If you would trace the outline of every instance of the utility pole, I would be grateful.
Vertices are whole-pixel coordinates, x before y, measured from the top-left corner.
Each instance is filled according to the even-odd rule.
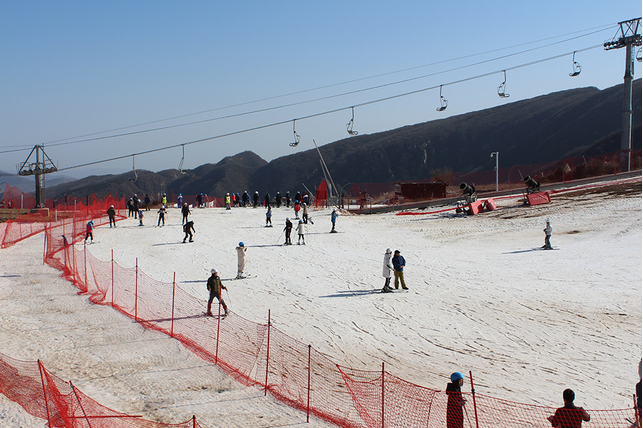
[[[624,81],[624,97],[622,115],[621,156],[621,172],[630,171],[631,163],[631,140],[632,118],[632,84],[634,72],[634,52],[635,46],[641,46],[641,17],[619,23],[619,30],[612,40],[604,43],[604,50],[610,50],[626,47],[626,59]]]
[[[43,175],[49,173],[58,171],[58,169],[44,151],[44,145],[35,145],[27,159],[20,167],[18,174],[22,176],[35,175],[35,190],[36,208],[40,208],[44,206],[44,201],[42,189],[43,187]],[[28,163],[35,151],[36,162]],[[41,151],[42,153],[42,161],[41,158]]]

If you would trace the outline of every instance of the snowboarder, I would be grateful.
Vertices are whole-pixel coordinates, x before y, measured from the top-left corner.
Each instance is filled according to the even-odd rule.
[[[384,256],[383,265],[383,275],[385,279],[385,284],[381,292],[392,292],[392,289],[390,288],[391,274],[393,267],[391,263],[391,256],[392,252],[390,248],[387,248]]]
[[[86,224],[86,236],[84,242],[86,242],[88,238],[91,238],[89,243],[93,243],[93,232],[94,224],[93,219]]]
[[[213,300],[214,300],[215,296],[224,310],[224,316],[228,316],[228,309],[226,304],[221,296],[221,289],[228,289],[223,285],[216,269],[211,269],[211,276],[208,280],[207,284],[207,288],[210,293],[207,309],[206,316],[213,316],[211,309]]]
[[[332,233],[336,233],[335,227],[336,225],[337,216],[338,216],[336,209],[333,209],[332,213],[331,214],[331,218],[332,228],[330,232]]]
[[[192,232],[194,231],[195,232],[194,226],[194,222],[192,221],[188,221],[183,227],[184,233],[185,231],[185,236],[183,240],[184,244],[189,235],[189,242],[193,242],[193,236]]]
[[[305,245],[305,227],[306,227],[303,221],[304,220],[299,220],[298,227],[298,245],[302,245],[301,244]]]
[[[107,210],[107,214],[109,218],[109,220],[110,228],[114,227],[116,227],[115,217],[116,213],[115,210],[114,205],[111,205],[109,209]]]
[[[292,224],[292,223],[287,216],[286,220],[286,224],[284,229],[285,233],[285,244],[283,245],[292,245],[291,240],[291,233],[293,225]]]
[[[266,227],[272,227],[272,220],[271,222],[272,212],[271,207],[269,204],[266,213]]]
[[[403,270],[405,266],[405,259],[401,255],[399,250],[395,250],[394,255],[392,261],[394,268],[394,276],[395,278],[394,283],[395,289],[399,289],[399,283],[401,282],[402,289],[407,290],[408,288],[405,283]]]
[[[144,225],[143,222],[143,210],[139,210],[138,212],[139,222],[139,226],[143,226]]]
[[[546,222],[546,226],[543,230],[545,233],[545,244],[540,248],[545,249],[552,249],[551,242],[550,244],[550,240],[552,233],[552,229],[549,218]]]
[[[304,222],[304,224],[308,224],[308,207],[307,203],[303,203],[302,214],[302,219]]]
[[[569,428],[581,428],[582,424],[582,421],[590,422],[590,416],[582,407],[578,407],[574,405],[575,394],[573,390],[567,389],[563,391],[564,407],[558,408],[553,416],[548,417],[552,427]]]
[[[187,203],[183,203],[182,209],[182,225],[186,223],[188,220],[188,216],[190,213],[189,207]]]
[[[166,209],[165,205],[162,205],[160,209],[158,211],[159,217],[157,227],[161,225],[161,221],[162,222],[164,227],[165,223],[165,219]]]
[[[463,385],[464,377],[461,372],[455,372],[450,376],[451,382],[447,384],[446,391],[448,397],[447,401],[446,420],[447,428],[463,428],[463,407],[467,401],[462,397],[461,386]]]
[[[246,263],[246,253],[247,249],[245,246],[244,242],[239,242],[239,243],[238,247],[236,247],[238,258],[238,272],[236,278],[237,279],[241,279],[245,278],[243,275],[245,269]]]

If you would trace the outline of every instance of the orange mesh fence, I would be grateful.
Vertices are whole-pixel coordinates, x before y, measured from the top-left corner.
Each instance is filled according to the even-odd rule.
[[[72,382],[66,382],[47,371],[40,362],[26,362],[13,359],[0,353],[0,392],[13,401],[19,404],[29,413],[35,416],[48,421],[49,427],[76,428],[108,428],[159,428],[164,427],[193,428],[200,427],[195,418],[179,424],[164,424],[117,412],[101,405],[84,394],[74,386]]]

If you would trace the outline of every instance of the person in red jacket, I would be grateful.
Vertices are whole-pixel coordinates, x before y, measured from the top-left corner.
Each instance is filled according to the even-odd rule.
[[[563,393],[564,407],[558,408],[553,416],[548,417],[552,427],[569,428],[581,428],[582,424],[582,421],[590,422],[590,416],[582,407],[578,407],[574,405],[575,394],[573,390],[567,388]]]

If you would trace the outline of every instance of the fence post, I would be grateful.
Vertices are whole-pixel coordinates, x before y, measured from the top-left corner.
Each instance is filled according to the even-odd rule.
[[[173,281],[173,289],[172,308],[172,312],[171,331],[171,337],[174,337],[173,330],[174,323],[175,305],[175,300],[176,280],[176,272],[174,272]]]
[[[87,272],[87,265],[86,246],[86,240],[84,243],[84,286],[86,290],[84,291],[88,291]]]
[[[471,386],[472,392],[473,403],[474,407],[474,411],[476,423],[476,428],[480,427],[479,426],[478,419],[476,402],[474,385],[471,371],[469,371],[470,377]]]
[[[217,325],[217,337],[216,341],[215,360],[215,364],[218,364],[218,351],[219,347],[220,327],[220,322],[221,318],[220,314],[221,310],[221,305],[219,300],[218,310]]]
[[[309,422],[310,404],[311,381],[311,346],[309,343],[308,348],[308,381],[307,402],[307,423]]]
[[[43,392],[45,404],[47,415],[48,425],[52,427],[51,422],[50,414],[48,406],[47,396],[46,392],[44,376],[43,372],[44,368],[42,365],[41,361],[38,359],[37,361],[41,377],[41,381],[43,389]]]
[[[91,428],[91,424],[83,407],[81,402],[80,398],[79,398],[75,388],[71,381],[69,381],[69,383],[75,396],[82,411],[86,421],[89,428]]]
[[[196,428],[196,418],[194,414],[192,418],[193,422],[193,428]]]
[[[267,395],[268,383],[269,364],[270,348],[270,344],[271,322],[271,313],[269,309],[268,318],[268,322],[267,329],[268,327],[267,342],[267,348],[266,369],[265,382],[264,393],[265,397]]]
[[[385,402],[385,382],[384,384],[385,378],[385,364],[386,363],[382,362],[382,381],[381,402],[381,424],[382,428],[386,427],[385,426],[385,406],[384,408]]]
[[[45,265],[45,263],[47,255],[47,241],[48,229],[47,224],[45,224],[44,239],[43,261],[43,265]]]
[[[113,248],[111,251],[111,303],[112,309],[114,306],[114,263]]]
[[[137,311],[138,291],[138,258],[136,258],[135,275],[136,275],[135,280],[135,309],[134,307],[135,313],[134,312],[135,317],[135,321],[137,321]]]

